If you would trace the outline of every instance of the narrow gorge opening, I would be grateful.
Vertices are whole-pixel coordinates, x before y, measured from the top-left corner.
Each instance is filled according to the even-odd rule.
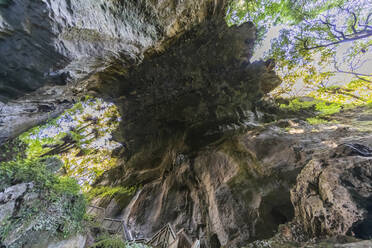
[[[99,248],[119,247],[214,248],[225,247],[234,248],[322,246],[326,244],[334,247],[350,242],[370,242],[371,208],[368,202],[371,198],[372,96],[371,56],[372,18],[370,1],[241,0],[166,0],[162,1],[136,0],[0,0],[0,164],[0,245],[9,248],[50,247]]]

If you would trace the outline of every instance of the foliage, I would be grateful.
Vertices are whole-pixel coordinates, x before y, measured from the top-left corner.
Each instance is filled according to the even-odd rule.
[[[287,110],[293,112],[297,112],[305,110],[316,113],[316,117],[307,118],[307,121],[311,124],[319,124],[329,122],[323,118],[336,113],[338,113],[343,108],[342,104],[334,102],[329,102],[317,99],[311,98],[304,100],[297,98],[293,98],[295,99],[290,100],[288,104],[281,104],[279,107],[283,110]],[[311,99],[313,100],[308,100]]]
[[[313,109],[313,107],[318,103],[314,100],[315,101],[300,101],[299,99],[295,98],[288,103],[290,104],[281,104],[279,108],[293,111],[298,111],[304,109]]]
[[[334,114],[340,112],[342,106],[340,104],[334,103],[324,102],[320,102],[316,104],[316,110],[319,111],[319,115],[321,116],[325,116]]]
[[[36,127],[24,133],[20,136],[20,140],[27,145],[26,154],[28,158],[54,156],[58,156],[63,162],[63,171],[66,175],[76,178],[85,191],[89,190],[91,183],[106,170],[116,165],[116,159],[111,155],[114,150],[119,148],[119,144],[111,140],[111,134],[117,127],[120,119],[119,114],[115,106],[104,102],[100,99],[86,98],[85,100],[76,104],[59,117],[51,121],[44,125]]]
[[[136,243],[124,243],[120,237],[121,236],[115,235],[113,235],[111,236],[107,234],[103,234],[97,238],[97,242],[93,244],[90,248],[150,248],[147,246],[142,244]]]
[[[90,200],[97,197],[101,198],[108,197],[113,198],[111,197],[119,196],[119,197],[124,195],[125,196],[130,196],[134,194],[136,190],[136,188],[134,187],[130,187],[130,188],[118,186],[114,187],[102,186],[98,186],[100,187],[95,187],[90,190],[87,195],[88,195],[88,199]]]
[[[0,190],[19,183],[32,182],[34,186],[32,190],[41,198],[21,205],[16,218],[12,216],[7,217],[0,225],[0,232],[3,241],[10,234],[16,232],[21,234],[23,238],[19,240],[19,247],[31,237],[33,232],[47,232],[50,237],[66,237],[82,229],[85,217],[86,199],[81,193],[80,183],[86,191],[95,178],[116,164],[116,158],[112,158],[112,152],[119,147],[117,143],[111,141],[111,132],[116,129],[120,117],[114,105],[105,103],[99,99],[87,99],[78,103],[59,117],[41,126],[36,127],[22,134],[17,141],[17,144],[9,144],[0,148],[5,153],[3,161],[0,165]],[[96,195],[105,197],[126,196],[133,194],[133,190],[119,187],[112,188],[104,187],[92,191],[91,196]],[[62,171],[63,177],[53,174],[62,167]],[[16,149],[18,143],[22,145],[21,149]],[[12,152],[17,155],[9,156]]]
[[[76,180],[76,179],[71,178],[66,176],[62,176],[58,178],[56,183],[52,187],[55,192],[60,193],[75,195],[79,194],[80,191],[80,187]]]
[[[249,0],[234,0],[230,5],[227,15],[227,21],[230,25],[250,21],[258,26],[260,42],[268,31],[273,26],[281,27],[280,35],[272,41],[270,50],[265,57],[275,59],[277,73],[283,80],[283,84],[272,95],[277,96],[289,93],[293,96],[306,94],[312,91],[325,90],[333,84],[342,85],[348,80],[347,76],[352,76],[360,82],[348,85],[348,90],[358,91],[360,83],[372,84],[372,76],[370,71],[365,72],[366,62],[370,61],[370,57],[372,46],[372,2],[368,0],[326,0],[322,1],[314,0],[261,0],[257,1]],[[328,91],[329,95],[334,94],[350,96],[349,91],[342,91],[332,92]],[[360,94],[354,94],[354,101],[359,101]],[[344,75],[344,78],[334,77],[338,75]],[[369,96],[372,90],[368,88]]]
[[[312,125],[325,124],[329,123],[330,122],[326,120],[321,118],[322,117],[313,117],[311,118],[307,118],[306,120],[308,123]]]
[[[322,87],[310,93],[310,96],[320,99],[326,99],[329,101],[334,102],[345,105],[350,104],[357,106],[360,105],[368,104],[368,102],[372,101],[372,84],[368,82],[362,80],[356,79],[342,86],[338,86]]]
[[[0,162],[2,162],[20,159],[25,158],[25,150],[27,145],[18,138],[11,140],[8,141],[4,144],[0,146]]]
[[[47,162],[51,160],[41,159],[25,159],[21,160],[4,162],[0,162],[0,191],[13,185],[32,182],[34,186],[28,190],[30,194],[36,194],[37,198],[33,200],[31,198],[18,206],[18,212],[17,216],[8,216],[0,225],[1,241],[5,240],[9,234],[16,232],[23,238],[17,241],[21,247],[30,237],[32,240],[32,232],[48,232],[50,236],[65,238],[79,231],[83,228],[83,219],[86,207],[86,202],[85,198],[80,192],[80,188],[76,180],[66,177],[60,177],[56,175],[49,168]]]
[[[49,188],[57,182],[58,178],[47,170],[45,165],[39,160],[20,160],[14,161],[4,162],[0,163],[0,191],[2,191],[6,188],[19,183],[26,182],[34,182],[35,186],[41,189],[45,188]]]
[[[0,243],[9,235],[13,228],[13,222],[10,218],[6,218],[1,222],[0,223]]]
[[[127,248],[126,244],[125,244],[119,236],[115,236],[103,235],[97,238],[98,242],[91,246],[91,248]]]
[[[368,58],[368,53],[371,48],[372,34],[372,27],[368,18],[372,5],[367,1],[334,1],[326,1],[330,4],[327,7],[314,5],[310,14],[306,8],[299,8],[301,17],[301,22],[289,22],[287,28],[282,29],[280,36],[274,40],[269,56],[275,59],[279,68],[284,68],[280,70],[284,78],[290,74],[295,74],[299,71],[302,71],[304,66],[309,73],[302,79],[305,86],[313,87],[319,85],[324,87],[330,77],[338,73],[343,73],[353,75],[362,80],[371,81],[367,78],[372,76],[371,74],[364,74],[357,71]],[[344,43],[350,43],[346,51]],[[301,79],[298,75],[295,79]]]
[[[294,5],[293,1],[287,0],[237,0],[235,1],[231,1],[227,12],[226,19],[228,25],[240,24],[244,22],[250,21],[257,25],[258,29],[258,37],[259,41],[261,41],[271,26],[283,22],[283,21],[296,20],[298,19],[297,14],[293,9]]]

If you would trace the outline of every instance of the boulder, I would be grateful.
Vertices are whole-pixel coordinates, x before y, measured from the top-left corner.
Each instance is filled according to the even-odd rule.
[[[301,172],[297,178],[297,182],[295,186],[291,191],[291,198],[295,211],[296,220],[302,224],[309,235],[319,237],[323,236],[342,235],[350,235],[358,238],[369,239],[372,235],[372,187],[371,183],[372,177],[372,157],[370,153],[370,149],[362,144],[342,144],[326,153],[310,161]]]

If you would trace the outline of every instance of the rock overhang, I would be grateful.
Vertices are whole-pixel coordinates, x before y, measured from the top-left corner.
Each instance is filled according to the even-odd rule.
[[[207,19],[224,15],[227,1],[204,0],[200,1],[191,0],[181,1],[169,0],[163,1],[135,0],[127,1],[118,0],[108,1],[104,0],[92,1],[72,0],[40,1],[6,0],[0,2],[0,57],[2,62],[0,66],[0,98],[1,104],[0,127],[0,140],[4,141],[13,138],[31,126],[38,125],[50,117],[54,117],[69,106],[82,95],[86,94],[84,79],[99,72],[106,73],[111,64],[120,63],[120,70],[125,71],[131,66],[141,63],[144,51],[149,50],[157,51],[166,49],[172,41],[176,40],[181,34]],[[22,104],[26,108],[26,102],[31,104],[33,109],[38,109],[39,105],[51,104],[55,105],[47,115],[33,111],[30,119],[26,111],[18,111],[10,116],[8,110],[14,108],[18,108]],[[63,95],[45,94],[54,87],[58,92],[63,88]],[[58,102],[71,103],[62,105]]]
[[[7,140],[30,127],[57,115],[81,96],[90,93],[112,100],[119,106],[123,119],[117,137],[134,151],[144,144],[166,137],[185,134],[190,146],[197,145],[194,141],[219,137],[224,130],[234,129],[250,117],[256,101],[280,83],[279,79],[268,65],[262,61],[250,63],[256,38],[256,29],[251,22],[229,28],[223,19],[227,1],[167,1],[168,5],[163,2],[135,1],[51,1],[38,2],[14,0],[0,7],[1,19],[0,53],[5,60],[0,66],[0,96],[3,101],[11,101],[3,106],[4,116],[0,118],[4,127],[0,132],[1,140]],[[32,102],[32,116],[22,110],[24,101]],[[52,107],[46,113],[37,111],[45,102]],[[19,104],[22,108],[15,115],[7,116],[10,110]],[[55,97],[45,91],[54,92],[54,87],[59,93]],[[9,123],[15,121],[15,128]]]
[[[123,117],[118,136],[131,150],[137,150],[141,145],[178,134],[185,134],[185,139],[191,141],[190,145],[195,145],[192,140],[207,139],[214,136],[219,137],[223,131],[242,124],[252,116],[256,103],[264,95],[276,87],[281,81],[269,65],[263,61],[249,62],[253,54],[253,50],[256,38],[256,27],[250,22],[238,26],[228,27],[222,17],[205,21],[184,34],[171,45],[167,50],[146,56],[142,63],[129,69],[126,73],[120,74],[114,70],[108,74],[101,73],[95,83],[90,89],[94,91],[99,95],[104,95],[112,99],[118,105]]]

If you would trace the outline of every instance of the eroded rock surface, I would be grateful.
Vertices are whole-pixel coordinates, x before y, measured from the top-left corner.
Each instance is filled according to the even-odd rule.
[[[266,94],[280,84],[280,80],[270,66],[263,61],[249,62],[253,54],[253,48],[256,38],[256,29],[252,23],[246,23],[236,27],[228,27],[222,17],[217,17],[202,23],[184,34],[165,51],[145,58],[142,64],[131,69],[126,73],[100,74],[95,86],[92,82],[90,89],[114,99],[120,110],[123,119],[119,129],[120,133],[116,137],[123,141],[131,153],[136,152],[146,144],[163,141],[175,135],[185,135],[189,145],[197,149],[199,141],[214,139],[222,134],[225,130],[234,129],[243,124],[252,117],[252,112],[255,108],[255,104]]]
[[[200,239],[203,247],[240,247],[250,242],[273,237],[280,224],[290,223],[292,228],[279,228],[289,241],[303,241],[314,236],[347,234],[363,238],[370,238],[371,220],[371,132],[368,128],[369,114],[358,119],[366,124],[360,130],[351,125],[347,126],[328,124],[317,129],[298,119],[285,120],[269,125],[258,124],[257,102],[280,83],[269,61],[249,62],[257,32],[251,23],[229,28],[222,20],[227,1],[197,0],[174,1],[74,0],[39,1],[3,0],[0,4],[0,55],[3,62],[0,66],[0,101],[0,143],[49,118],[56,116],[72,104],[78,96],[90,91],[118,103],[123,119],[116,137],[125,145],[126,157],[119,166],[105,173],[94,186],[118,186],[139,188],[134,196],[95,199],[94,203],[106,207],[108,216],[125,219],[135,238],[149,237],[168,222],[192,237]],[[7,245],[21,246],[28,245],[47,246],[49,241],[39,242],[50,233],[40,231],[40,226],[47,227],[55,233],[69,214],[61,207],[62,203],[75,201],[67,197],[38,213],[36,220],[16,226],[26,232],[15,232],[2,241]],[[3,216],[12,215],[12,220],[17,217],[12,209],[18,199],[25,199],[26,207],[36,201],[19,186],[23,196],[3,191],[0,196]],[[292,233],[294,229],[300,232],[301,240]]]
[[[371,237],[372,217],[371,193],[372,191],[371,181],[372,177],[372,157],[369,148],[363,145],[351,144],[343,144],[325,155],[315,158],[307,164],[298,177],[296,185],[291,192],[291,198],[294,205],[297,219],[301,223],[309,234],[316,237],[338,235],[350,235],[360,238],[367,239]]]
[[[0,67],[0,86],[2,91],[0,95],[2,100],[16,97],[45,85],[48,81],[53,84],[64,84],[68,78],[84,77],[92,72],[102,70],[115,59],[125,62],[131,61],[140,61],[143,52],[150,47],[161,46],[162,41],[181,33],[214,14],[219,14],[224,7],[224,1],[193,1],[189,0],[180,2],[171,0],[158,2],[148,1],[103,1],[62,0],[52,1],[31,1],[11,0],[0,4],[0,53],[2,60]]]
[[[72,107],[75,100],[73,95],[67,88],[60,86],[46,86],[17,99],[9,101],[5,103],[0,102],[0,144],[13,137],[15,137],[25,131],[43,122],[56,117],[60,114],[67,108]]]
[[[242,247],[252,241],[266,239],[275,235],[280,225],[302,217],[307,219],[307,214],[299,212],[298,208],[307,208],[315,217],[301,221],[309,226],[327,226],[321,230],[332,230],[329,235],[353,234],[346,232],[347,223],[359,223],[361,228],[366,228],[369,224],[368,206],[359,206],[358,199],[363,199],[360,203],[367,204],[369,189],[368,179],[370,162],[368,157],[351,156],[338,158],[343,143],[371,146],[372,137],[370,133],[358,130],[356,126],[352,127],[336,124],[328,124],[314,127],[301,120],[292,119],[279,121],[278,125],[287,127],[282,129],[275,124],[264,126],[250,127],[251,130],[205,147],[196,153],[188,153],[181,144],[173,143],[162,153],[148,150],[107,174],[101,180],[101,185],[119,185],[123,186],[136,185],[143,185],[131,200],[116,198],[108,204],[107,199],[101,202],[102,206],[108,206],[108,214],[117,218],[124,218],[135,237],[149,237],[165,224],[169,222],[178,230],[182,228],[192,237],[201,239],[203,247]],[[325,188],[322,192],[334,200],[325,202],[320,194],[314,191],[313,197],[318,199],[319,204],[307,202],[315,185],[309,183],[316,177],[306,169],[320,156],[331,153],[333,157],[324,157],[324,163],[329,163],[329,174],[325,173],[321,183]],[[289,242],[295,242],[294,248],[313,237],[322,237],[320,233],[315,234],[301,226],[293,226],[292,230],[284,226],[279,229]],[[356,194],[356,199],[349,197],[343,202],[342,197],[342,185],[335,183],[336,178],[341,175],[347,182],[351,190],[358,191],[360,185],[365,188]],[[320,210],[328,213],[332,224],[319,224],[325,221],[312,221],[320,216],[312,213],[311,209],[315,210],[318,205]],[[337,209],[342,209],[343,203],[347,204],[348,217],[343,217],[343,213],[337,213]],[[349,170],[361,170],[357,179]],[[298,201],[294,197],[293,192],[298,192]],[[337,228],[336,222],[343,225]],[[331,244],[341,243],[332,240]],[[338,165],[331,166],[338,160]],[[303,191],[296,191],[297,186]],[[298,233],[290,234],[296,229]],[[292,198],[290,192],[293,187]]]
[[[206,20],[216,16],[223,16],[226,5],[226,1],[205,0],[201,1],[190,0],[182,1],[153,1],[143,0],[139,1],[73,0],[41,1],[5,0],[0,3],[0,57],[2,62],[0,68],[0,143],[15,136],[30,127],[41,123],[46,120],[46,115],[52,118],[70,105],[64,103],[65,99],[78,94],[85,94],[86,85],[80,86],[82,80],[98,72],[107,71],[112,71],[112,67],[118,68],[122,72],[131,66],[141,63],[145,51],[160,51],[166,48],[185,31]],[[47,93],[53,91],[65,91],[64,95]],[[27,93],[33,93],[22,98]]]

